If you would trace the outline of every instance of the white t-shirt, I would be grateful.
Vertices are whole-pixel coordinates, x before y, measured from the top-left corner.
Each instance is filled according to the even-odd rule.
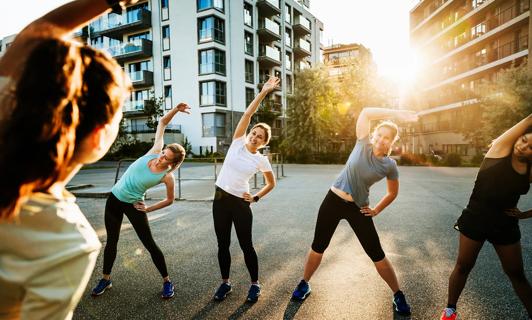
[[[86,287],[96,262],[101,245],[97,235],[75,202],[75,197],[65,191],[64,199],[58,199],[49,194],[39,193],[33,194],[23,205],[20,212],[13,222],[0,222],[0,319],[70,319]]]
[[[225,191],[235,196],[243,198],[243,193],[249,192],[249,181],[254,174],[259,171],[264,172],[271,172],[272,168],[267,157],[258,152],[254,153],[249,152],[245,146],[245,136],[240,137],[240,138],[233,140],[225,158],[223,165],[215,184]]]

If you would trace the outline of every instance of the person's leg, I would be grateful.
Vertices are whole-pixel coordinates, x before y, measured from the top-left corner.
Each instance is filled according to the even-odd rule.
[[[309,282],[311,278],[321,263],[324,251],[326,250],[339,223],[340,219],[340,213],[345,205],[344,201],[329,190],[319,209],[318,215],[315,228],[314,238],[305,264],[303,280]]]
[[[258,258],[252,242],[252,222],[253,218],[249,203],[244,203],[243,200],[233,199],[235,202],[237,201],[241,203],[235,203],[236,208],[233,209],[233,219],[238,240],[244,255],[244,259],[251,278],[251,283],[258,283]]]
[[[525,275],[523,265],[521,244],[519,242],[509,245],[494,245],[496,251],[499,257],[503,269],[509,278],[517,295],[522,302],[530,316],[532,316],[532,288]]]
[[[229,250],[231,238],[232,217],[227,210],[225,201],[221,199],[215,199],[213,202],[213,215],[214,227],[217,239],[218,247],[218,259],[222,278],[224,282],[228,282],[229,278],[231,261],[230,250]]]
[[[107,236],[104,252],[103,267],[103,278],[109,281],[111,272],[117,253],[117,245],[119,238],[120,230],[123,218],[123,209],[120,201],[111,193],[106,202],[105,211],[105,225]]]
[[[471,239],[460,233],[459,242],[459,247],[457,261],[449,279],[448,296],[448,306],[455,307],[467,280],[468,275],[474,266],[479,253],[483,245],[484,241],[478,241]]]
[[[169,279],[166,262],[163,254],[153,238],[147,217],[147,213],[136,210],[132,204],[128,204],[127,208],[125,212],[137,235],[146,249],[147,249],[151,256],[152,260],[157,268],[163,279],[164,282],[169,281]]]

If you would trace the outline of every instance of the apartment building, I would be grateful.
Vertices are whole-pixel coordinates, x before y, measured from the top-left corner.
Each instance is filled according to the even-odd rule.
[[[528,45],[530,34],[530,0],[421,0],[410,12],[410,30],[411,44],[423,58],[425,62],[420,73],[422,77],[419,84],[422,91],[421,105],[423,109],[419,124],[406,130],[403,134],[403,151],[427,154],[431,152],[456,153],[468,156],[474,155],[475,151],[463,138],[459,132],[460,126],[471,125],[480,115],[475,95],[482,80],[495,80],[501,70],[515,64],[522,64],[529,55]]]
[[[272,74],[282,79],[281,87],[270,95],[268,103],[271,109],[278,117],[273,124],[273,138],[280,134],[286,109],[286,96],[292,92],[295,71],[320,63],[320,41],[323,24],[309,12],[309,1],[275,0],[149,0],[127,7],[121,15],[110,13],[91,23],[89,28],[78,32],[75,36],[86,41],[94,47],[106,50],[119,62],[130,76],[134,90],[124,109],[128,132],[139,140],[151,141],[154,130],[147,127],[145,109],[151,97],[163,98],[165,111],[181,101],[191,104],[191,115],[178,114],[168,128],[167,141],[183,142],[185,135],[192,146],[194,153],[225,152],[229,147],[234,129],[244,110]]]
[[[341,76],[349,67],[353,60],[362,57],[368,57],[370,62],[372,61],[370,52],[367,48],[360,44],[353,43],[351,44],[337,44],[329,46],[324,48],[323,53],[323,63],[327,66],[330,76],[336,78]]]

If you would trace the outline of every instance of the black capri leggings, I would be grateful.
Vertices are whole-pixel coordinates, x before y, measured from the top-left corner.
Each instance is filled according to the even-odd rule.
[[[331,240],[333,234],[341,219],[346,219],[352,228],[360,242],[363,248],[372,261],[377,262],[382,260],[385,256],[381,246],[380,241],[371,217],[367,217],[362,214],[359,207],[355,203],[346,201],[331,191],[330,189],[320,207],[316,224],[314,239],[312,245],[312,250],[319,253],[323,253],[327,248]]]
[[[237,197],[226,192],[217,186],[213,203],[213,214],[214,226],[218,244],[218,258],[222,279],[228,279],[230,272],[231,258],[229,250],[232,224],[234,223],[237,236],[240,246],[244,254],[244,259],[252,281],[258,281],[258,258],[252,242],[252,222],[253,218],[250,203],[241,198]]]
[[[111,193],[107,200],[105,210],[105,224],[107,235],[106,245],[104,251],[103,274],[110,274],[117,254],[117,245],[124,213],[127,216],[139,238],[144,246],[149,252],[155,265],[163,278],[168,276],[167,268],[164,256],[162,252],[155,242],[152,235],[146,213],[135,209],[133,204],[123,202],[118,199]]]

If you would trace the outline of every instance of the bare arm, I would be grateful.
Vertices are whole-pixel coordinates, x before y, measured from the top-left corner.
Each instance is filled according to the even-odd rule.
[[[258,196],[260,198],[264,197],[267,194],[275,187],[276,183],[275,178],[272,171],[267,171],[269,172],[263,172],[266,182],[265,186],[254,195],[252,195],[249,193],[244,193],[244,200],[248,201],[249,202],[254,202],[254,196]]]
[[[240,120],[234,132],[233,139],[239,138],[245,135],[251,120],[251,117],[254,115],[263,99],[271,92],[273,91],[280,81],[277,77],[270,77],[263,87],[261,91],[254,99],[247,108]]]
[[[369,207],[363,207],[360,211],[366,216],[370,216],[372,217],[377,215],[383,210],[391,203],[394,201],[398,194],[399,188],[399,180],[393,180],[387,179],[387,193],[378,203],[373,209]]]
[[[166,128],[176,114],[179,112],[190,114],[189,109],[191,108],[185,103],[180,103],[167,113],[159,120],[156,131],[154,143],[153,147],[149,150],[147,154],[157,154],[161,152],[164,145],[164,133]]]
[[[356,127],[356,131],[357,139],[362,139],[368,136],[370,132],[370,124],[372,120],[384,119],[389,118],[395,118],[401,121],[417,121],[417,116],[415,112],[406,110],[402,110],[383,108],[365,107],[361,112],[357,120]]]
[[[174,192],[175,178],[173,173],[169,173],[164,176],[162,181],[166,186],[167,195],[165,199],[154,204],[148,207],[146,206],[144,202],[140,201],[135,203],[134,206],[137,210],[148,213],[168,206],[173,203],[175,197]]]
[[[507,156],[511,151],[516,140],[525,133],[528,127],[532,125],[532,114],[531,114],[525,118],[511,128],[509,129],[496,139],[493,142],[485,157],[492,158],[501,158]]]
[[[506,215],[514,217],[520,219],[525,219],[532,218],[532,209],[527,211],[521,211],[517,208],[514,208],[510,209],[506,209],[505,212]]]
[[[32,22],[19,33],[10,47],[0,61],[0,76],[7,76],[15,78],[20,71],[28,55],[38,42],[34,39],[41,38],[62,38],[85,25],[100,15],[110,10],[106,0],[76,0],[63,5],[51,11],[40,18]],[[139,0],[128,0],[121,3],[126,4],[133,4]]]

